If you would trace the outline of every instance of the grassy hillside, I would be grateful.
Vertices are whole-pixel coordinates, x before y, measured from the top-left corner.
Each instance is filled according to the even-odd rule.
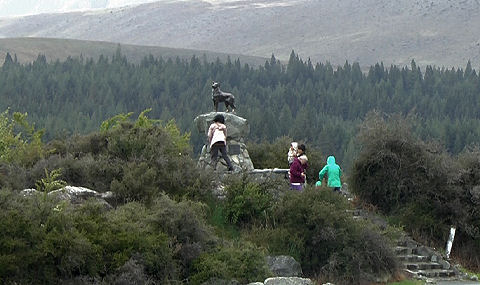
[[[9,52],[12,56],[16,54],[19,62],[24,63],[31,62],[36,59],[39,54],[44,54],[49,62],[58,59],[63,62],[68,56],[77,57],[81,55],[85,58],[97,58],[101,55],[111,56],[115,52],[119,45],[118,43],[95,41],[76,40],[70,39],[40,38],[6,38],[0,40],[0,65],[3,64],[6,53]],[[179,57],[183,59],[188,59],[195,55],[201,58],[205,55],[209,62],[215,61],[218,57],[223,63],[227,60],[228,54],[197,50],[169,48],[164,47],[121,44],[120,47],[123,55],[127,57],[130,63],[137,63],[146,56],[150,55],[167,58],[172,57]],[[232,61],[239,58],[242,63],[247,63],[252,66],[257,66],[265,63],[266,58],[234,54],[230,54]]]

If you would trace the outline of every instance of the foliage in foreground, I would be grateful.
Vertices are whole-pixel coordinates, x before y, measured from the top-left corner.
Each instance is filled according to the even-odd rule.
[[[342,197],[326,188],[316,188],[308,187],[303,193],[288,191],[275,206],[271,217],[274,221],[273,226],[261,227],[256,227],[247,231],[246,238],[257,244],[267,248],[268,253],[274,255],[290,255],[300,262],[304,273],[308,276],[318,276],[324,280],[335,280],[335,284],[367,284],[373,280],[375,276],[388,276],[395,272],[398,266],[389,241],[381,235],[379,230],[367,222],[359,222],[353,219],[352,215],[347,210],[351,208]]]
[[[53,284],[79,276],[90,276],[105,277],[115,273],[130,260],[136,257],[148,275],[159,281],[175,280],[181,273],[180,261],[169,243],[176,242],[179,248],[188,245],[183,241],[173,240],[174,234],[163,229],[167,222],[177,218],[171,216],[167,219],[159,219],[159,215],[164,211],[177,209],[178,205],[172,204],[170,208],[154,206],[149,208],[137,203],[130,203],[113,210],[107,211],[102,204],[91,202],[79,207],[75,207],[52,199],[45,200],[39,196],[22,197],[15,193],[3,190],[0,194],[2,245],[0,249],[0,279],[4,285],[10,282],[19,282],[23,284]],[[188,220],[196,221],[206,229],[197,212],[189,214]],[[207,247],[206,238],[197,238],[190,240]],[[167,197],[159,198],[158,203],[169,201]],[[196,227],[188,229],[197,231]]]
[[[388,245],[375,228],[361,226],[346,213],[348,207],[342,199],[329,192],[310,189],[303,193],[291,193],[284,179],[260,182],[251,180],[246,176],[232,178],[226,185],[227,195],[225,200],[211,203],[220,207],[213,209],[196,200],[211,201],[211,175],[197,168],[190,154],[188,135],[181,135],[173,122],[163,125],[157,121],[147,119],[144,111],[135,122],[128,122],[129,114],[120,116],[104,125],[100,132],[53,141],[47,145],[44,158],[36,158],[29,166],[16,163],[4,163],[0,165],[1,198],[0,203],[0,229],[4,234],[0,240],[0,282],[29,284],[37,282],[52,284],[70,282],[88,284],[118,284],[122,283],[167,284],[188,280],[195,285],[211,278],[236,279],[242,282],[261,281],[270,274],[265,268],[264,254],[290,254],[300,261],[307,276],[319,275],[342,284],[352,282],[365,282],[377,274],[389,273],[396,268],[390,257]],[[23,197],[8,189],[31,188],[37,183],[38,188],[55,189],[62,180],[70,185],[87,187],[100,192],[112,191],[116,197],[115,209],[110,210],[92,201],[80,207],[54,200],[47,195]],[[220,223],[214,232],[206,222],[215,220],[205,214],[217,213],[225,225],[238,235],[218,238]]]
[[[208,253],[204,253],[194,264],[196,272],[190,278],[191,284],[200,284],[213,278],[228,280],[234,279],[238,281],[242,284],[264,280],[271,275],[265,263],[265,257],[262,249],[255,246],[249,243],[235,243],[233,244],[224,246]]]

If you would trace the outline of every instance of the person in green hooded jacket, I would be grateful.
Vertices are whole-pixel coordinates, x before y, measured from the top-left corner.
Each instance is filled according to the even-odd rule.
[[[334,191],[340,191],[342,185],[341,182],[340,178],[342,174],[340,166],[336,164],[334,156],[329,156],[327,159],[327,164],[319,173],[319,181],[317,181],[316,186],[320,186],[322,181],[326,174],[327,178],[327,185],[328,187],[332,187]]]

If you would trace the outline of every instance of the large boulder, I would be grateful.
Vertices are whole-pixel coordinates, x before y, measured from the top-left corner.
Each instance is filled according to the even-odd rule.
[[[266,256],[266,260],[270,270],[275,276],[280,277],[297,277],[302,276],[302,271],[300,263],[296,261],[293,257],[289,256],[282,255],[280,256]]]
[[[209,112],[211,113],[202,114],[198,116],[194,119],[194,123],[196,126],[198,131],[206,136],[208,131],[209,127],[213,121],[213,118],[218,114],[222,114],[225,118],[225,124],[227,127],[227,142],[232,139],[243,142],[243,138],[244,138],[248,135],[250,130],[249,125],[246,119],[238,116],[232,113],[220,112]]]
[[[253,164],[249,156],[245,143],[245,138],[249,132],[249,125],[246,119],[243,118],[231,113],[219,112],[212,112],[204,114],[198,116],[194,119],[194,123],[197,127],[198,131],[205,136],[205,144],[202,149],[198,163],[199,166],[207,169],[211,167],[210,149],[207,140],[208,129],[212,122],[215,115],[222,114],[225,118],[225,124],[227,127],[227,151],[233,166],[236,171],[250,171],[254,169]],[[222,171],[228,170],[226,164],[221,157],[217,166],[217,170]]]
[[[50,197],[54,197],[60,200],[69,201],[71,204],[78,205],[83,203],[90,199],[94,199],[103,204],[108,209],[113,207],[106,201],[113,199],[113,192],[100,193],[90,189],[83,187],[67,186],[63,187],[63,188],[49,192],[47,195]],[[21,191],[22,195],[27,196],[34,195],[42,193],[34,189],[25,189]]]

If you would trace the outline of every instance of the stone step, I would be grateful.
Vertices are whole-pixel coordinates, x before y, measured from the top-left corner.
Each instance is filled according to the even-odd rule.
[[[424,276],[430,278],[443,278],[455,276],[455,272],[453,270],[439,269],[434,269],[430,270],[422,270],[414,271],[417,275],[422,276]]]
[[[415,263],[404,263],[404,266],[408,269],[413,271],[428,270],[443,269],[443,267],[441,264],[433,262],[419,262]]]
[[[412,249],[408,247],[400,246],[396,246],[394,250],[394,251],[397,256],[400,255],[411,255],[412,253]]]
[[[414,242],[416,241],[402,239],[397,241],[397,246],[413,248],[416,248],[418,245],[418,243]]]
[[[430,260],[428,256],[424,256],[418,255],[410,254],[408,255],[397,255],[397,258],[402,262],[406,263],[406,262],[410,263],[417,262],[427,262]]]

